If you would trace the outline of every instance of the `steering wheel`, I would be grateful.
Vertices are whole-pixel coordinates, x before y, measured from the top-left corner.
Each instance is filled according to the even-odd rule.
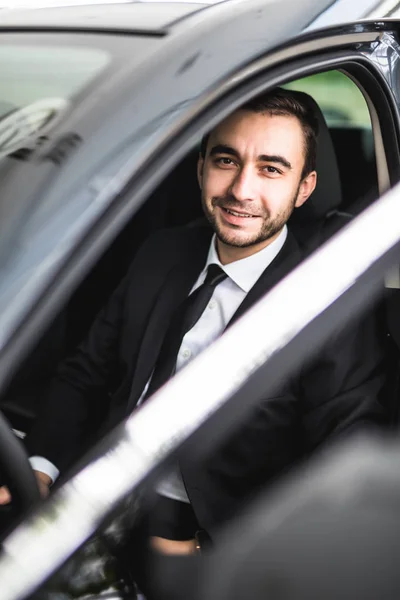
[[[0,470],[4,479],[4,484],[9,487],[12,497],[12,505],[18,515],[28,510],[40,500],[40,494],[36,478],[29,461],[28,456],[22,444],[17,438],[1,412],[0,413]]]

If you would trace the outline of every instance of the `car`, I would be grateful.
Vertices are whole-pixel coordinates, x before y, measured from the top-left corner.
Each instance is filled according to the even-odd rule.
[[[257,402],[257,389],[270,389],[321,348],[337,328],[382,297],[382,278],[386,276],[387,330],[395,371],[398,365],[399,214],[399,153],[400,91],[397,82],[400,12],[397,4],[322,0],[234,0],[209,6],[201,3],[132,3],[103,7],[94,5],[5,12],[0,19],[0,264],[0,407],[14,430],[23,437],[34,419],[44,389],[60,361],[82,339],[96,313],[122,277],[140,244],[154,230],[188,223],[200,216],[194,168],[201,137],[225,116],[259,91],[280,85],[309,93],[326,115],[326,137],[320,148],[321,183],[312,200],[291,224],[309,257],[221,338],[166,385],[149,402],[94,445],[44,503],[38,502],[38,491],[24,451],[6,421],[0,420],[0,462],[3,475],[14,494],[17,516],[6,513],[0,560],[0,577],[3,600],[51,598],[136,598],[136,591],[124,553],[124,537],[140,511],[141,500],[172,457],[193,450],[201,436],[222,439]],[[243,598],[249,585],[231,587],[235,574],[227,569],[225,594],[216,585],[215,568],[225,560],[217,552],[215,563],[196,574],[204,583],[184,596]],[[361,464],[368,452],[385,454],[385,443],[367,441],[351,464]],[[333,455],[321,468],[323,473],[344,469],[347,454]],[[261,513],[267,540],[276,505]],[[398,419],[398,389],[393,381],[393,423]],[[107,398],[97,398],[99,423],[107,406]],[[290,490],[278,490],[276,503],[285,503]],[[257,325],[263,317],[270,335],[265,339]],[[229,542],[235,523],[221,546],[229,558]],[[251,534],[239,528],[239,548]],[[310,492],[311,499],[323,478],[320,472]],[[228,562],[241,572],[237,557]],[[340,274],[330,267],[340,261]],[[362,471],[368,479],[370,461]],[[249,576],[262,589],[259,577]],[[278,598],[279,587],[269,595]],[[90,423],[94,433],[100,424]]]

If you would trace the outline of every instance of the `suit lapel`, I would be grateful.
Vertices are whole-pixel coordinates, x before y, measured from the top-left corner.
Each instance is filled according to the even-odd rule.
[[[281,250],[269,266],[266,268],[240,305],[227,326],[228,327],[232,324],[239,318],[254,304],[263,296],[299,263],[301,259],[301,253],[297,243],[292,234],[289,231],[287,238]]]
[[[158,356],[163,340],[174,311],[188,295],[203,267],[206,259],[212,232],[208,229],[203,228],[199,231],[193,229],[186,244],[182,244],[179,254],[172,262],[171,267],[160,286],[154,306],[150,314],[137,359],[132,372],[132,384],[128,406],[129,412],[135,406],[151,374]],[[286,241],[282,249],[272,263],[267,267],[241,304],[233,316],[227,327],[236,321],[249,308],[264,295],[301,260],[301,254],[298,246],[293,236],[289,233]]]
[[[200,232],[193,230],[189,244],[183,245],[179,254],[166,275],[157,295],[154,306],[150,314],[146,329],[143,337],[133,374],[133,380],[129,403],[129,410],[136,404],[151,374],[158,356],[162,343],[174,312],[188,295],[199,275],[205,263],[212,232],[207,229]]]

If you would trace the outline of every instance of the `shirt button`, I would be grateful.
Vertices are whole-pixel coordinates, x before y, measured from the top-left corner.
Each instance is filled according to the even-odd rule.
[[[182,352],[183,359],[184,358],[186,359],[190,358],[191,354],[191,351],[187,348],[185,348]]]
[[[209,306],[209,309],[214,309],[216,307],[216,303],[213,299],[212,302],[211,300],[208,306]]]

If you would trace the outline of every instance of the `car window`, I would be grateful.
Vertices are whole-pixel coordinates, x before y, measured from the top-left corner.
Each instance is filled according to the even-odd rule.
[[[64,46],[59,47],[48,44],[37,45],[23,43],[19,44],[4,44],[0,48],[0,158],[18,149],[22,141],[39,132],[51,121],[66,109],[74,97],[106,67],[110,60],[109,54],[104,50],[99,48]]]
[[[307,77],[288,83],[285,87],[306,92],[314,98],[320,107],[328,125],[335,149],[340,171],[343,200],[341,208],[347,210],[353,214],[359,210],[353,206],[365,206],[378,196],[374,143],[371,120],[366,100],[357,85],[345,74],[337,70],[332,70]]]
[[[371,123],[368,108],[364,98],[360,90],[352,80],[344,74],[337,70],[333,70],[303,78],[288,84],[285,87],[293,89],[298,89],[308,93],[314,97],[320,106],[327,121],[328,126],[333,128],[338,127],[360,127],[365,129],[371,131]]]

